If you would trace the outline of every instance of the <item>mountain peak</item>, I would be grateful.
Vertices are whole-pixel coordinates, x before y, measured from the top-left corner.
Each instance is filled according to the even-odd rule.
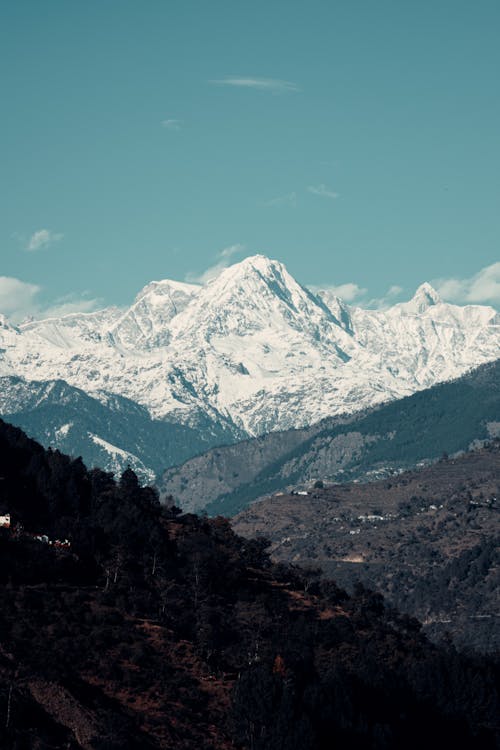
[[[205,292],[211,299],[217,290],[217,295],[235,294],[240,297],[242,288],[245,288],[247,293],[253,295],[259,295],[262,289],[266,288],[283,299],[289,299],[299,288],[298,284],[289,273],[284,265],[280,262],[259,254],[246,258],[223,269],[205,288]]]
[[[137,295],[131,307],[127,309],[111,329],[111,333],[115,342],[119,342],[120,346],[126,349],[136,349],[149,350],[153,348],[166,346],[170,339],[170,323],[180,312],[184,310],[200,290],[201,286],[165,279],[158,281],[153,281],[146,285]]]
[[[416,291],[413,299],[420,299],[424,298],[428,300],[430,304],[437,304],[441,302],[441,298],[436,290],[428,282],[424,282],[418,287]]]
[[[265,276],[278,272],[282,275],[286,270],[285,266],[280,262],[269,258],[262,254],[255,254],[257,255],[249,256],[238,262],[233,264],[221,272],[220,276],[225,275],[235,276],[246,275],[247,272],[255,271]]]
[[[417,289],[412,299],[405,303],[401,303],[397,306],[406,312],[414,314],[421,314],[431,307],[442,302],[442,300],[438,293],[428,282],[423,282]]]
[[[150,296],[171,296],[179,293],[182,295],[191,295],[196,293],[200,290],[200,285],[191,283],[177,281],[169,279],[161,279],[163,280],[152,281],[142,288],[136,296],[134,302],[138,302],[145,297]]]

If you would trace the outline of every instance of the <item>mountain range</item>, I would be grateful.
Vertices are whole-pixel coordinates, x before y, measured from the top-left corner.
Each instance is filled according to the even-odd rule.
[[[412,299],[385,310],[369,310],[349,305],[326,289],[315,293],[298,283],[281,263],[258,254],[223,270],[215,279],[203,286],[167,280],[152,282],[139,292],[133,304],[125,310],[113,307],[96,312],[32,321],[16,326],[3,317],[0,321],[0,354],[1,414],[26,429],[45,444],[58,447],[115,471],[131,463],[145,479],[207,448],[279,430],[305,427],[330,416],[348,414],[405,396],[460,375],[471,368],[498,357],[500,340],[500,315],[491,307],[472,305],[462,307],[443,302],[429,284],[421,285]],[[63,413],[54,394],[61,387],[75,402],[83,399],[88,407],[81,421],[76,410],[70,419]],[[173,448],[158,456],[157,444],[162,422],[167,424],[165,439]],[[180,451],[176,447],[176,429],[182,435]],[[139,423],[141,438],[134,438]],[[148,436],[147,421],[154,425]],[[118,422],[129,425],[116,430]]]
[[[164,496],[172,495],[176,504],[187,510],[206,511],[212,514],[233,515],[258,498],[284,489],[301,491],[316,481],[326,481],[338,483],[368,481],[395,474],[418,465],[436,462],[445,452],[454,455],[500,435],[500,359],[481,366],[454,381],[439,384],[402,399],[374,407],[364,412],[330,418],[304,429],[276,432],[228,446],[213,448],[179,466],[167,469],[159,483]]]

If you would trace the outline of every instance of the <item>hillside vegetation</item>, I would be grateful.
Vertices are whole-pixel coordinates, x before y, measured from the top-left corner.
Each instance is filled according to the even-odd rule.
[[[235,534],[224,518],[209,520],[161,507],[154,489],[140,486],[133,471],[126,470],[119,481],[97,469],[88,472],[82,462],[42,448],[17,429],[0,421],[0,513],[11,513],[11,529],[0,528],[0,747],[60,750],[195,749],[199,748],[265,750],[276,747],[285,750],[439,748],[445,747],[494,748],[499,735],[498,666],[495,660],[459,654],[453,647],[439,648],[428,642],[415,619],[397,613],[379,596],[359,586],[350,597],[332,581],[319,580],[300,569],[271,562],[264,541],[249,541]],[[50,546],[47,540],[68,539],[71,547]]]
[[[457,458],[442,457],[436,464],[374,482],[342,484],[313,487],[303,494],[280,494],[253,504],[233,520],[234,529],[245,536],[266,535],[271,541],[274,559],[315,566],[351,590],[357,581],[381,591],[392,604],[422,621],[428,634],[439,640],[449,633],[462,645],[490,652],[500,649],[498,594],[500,583],[500,441],[494,439],[489,445]]]

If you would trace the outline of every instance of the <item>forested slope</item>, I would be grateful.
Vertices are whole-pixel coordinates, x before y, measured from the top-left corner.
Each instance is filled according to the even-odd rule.
[[[162,508],[154,491],[139,485],[133,471],[127,470],[118,482],[100,470],[87,471],[82,462],[41,448],[19,430],[0,421],[0,513],[11,513],[11,528],[0,530],[0,746],[7,748],[118,750],[130,748],[210,748],[287,749],[461,747],[494,749],[498,730],[497,662],[459,654],[452,648],[435,648],[422,634],[418,622],[389,608],[380,596],[360,587],[350,597],[330,581],[318,581],[296,568],[271,563],[263,543],[238,537],[223,518],[208,520]],[[70,547],[51,545],[56,539],[69,539]]]

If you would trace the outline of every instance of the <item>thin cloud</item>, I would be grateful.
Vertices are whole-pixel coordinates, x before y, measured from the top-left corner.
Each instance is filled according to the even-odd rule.
[[[34,284],[28,283],[12,277],[0,276],[0,312],[15,322],[21,320],[32,313],[36,306],[35,299],[40,290],[39,286]]]
[[[307,191],[312,194],[317,196],[324,197],[331,199],[335,199],[340,195],[336,192],[335,192],[324,184],[321,184],[317,186],[308,186]]]
[[[98,309],[102,306],[102,300],[95,298],[88,298],[84,295],[80,295],[72,294],[56,299],[52,304],[39,310],[36,316],[40,318],[59,317],[74,313],[87,313],[92,312]]]
[[[308,287],[315,293],[322,297],[328,305],[328,300],[335,296],[350,304],[354,303],[359,307],[370,309],[377,309],[384,310],[394,304],[403,291],[402,287],[398,285],[394,285],[390,286],[383,296],[378,298],[367,298],[368,289],[362,287],[353,281],[338,285],[314,286]]]
[[[178,131],[181,129],[182,121],[177,119],[169,118],[171,119],[166,119],[161,122],[162,127],[168,130],[174,131]]]
[[[217,85],[244,88],[270,92],[275,94],[279,93],[298,92],[301,90],[299,86],[292,82],[278,79],[257,77],[226,77],[222,79],[214,79],[209,81],[210,84]]]
[[[402,287],[398,285],[391,285],[382,297],[373,298],[366,302],[361,304],[362,307],[369,309],[385,310],[394,305],[396,300],[402,293],[404,291]]]
[[[38,298],[41,291],[40,286],[11,277],[0,276],[0,312],[14,323],[19,323],[28,318],[41,319],[51,317],[59,317],[70,313],[81,312],[90,312],[98,308],[101,300],[89,298],[85,295],[66,295],[49,304],[41,304]]]
[[[496,262],[482,269],[471,277],[463,279],[452,278],[444,279],[439,279],[432,283],[442,298],[453,302],[477,304],[500,304],[500,262]]]
[[[234,245],[225,248],[217,254],[217,257],[224,259],[228,259],[235,255],[244,250],[244,246],[238,243]]]
[[[297,196],[296,192],[292,192],[285,195],[279,196],[266,201],[262,204],[266,207],[270,207],[289,206],[295,207],[297,204]]]
[[[394,297],[398,296],[404,291],[402,287],[398,285],[392,285],[388,290],[386,296],[389,297]]]
[[[34,232],[29,239],[25,248],[27,251],[34,252],[48,247],[56,242],[62,240],[64,235],[61,233],[54,232],[48,229],[41,229]]]
[[[352,282],[348,282],[343,284],[337,285],[310,286],[309,288],[316,294],[318,294],[326,299],[333,297],[338,297],[344,301],[350,303],[366,294],[367,290]]]
[[[227,247],[218,252],[216,256],[216,262],[200,274],[193,272],[188,272],[185,278],[186,282],[205,284],[218,276],[229,264],[230,259],[235,255],[245,251],[245,246],[238,243]]]

